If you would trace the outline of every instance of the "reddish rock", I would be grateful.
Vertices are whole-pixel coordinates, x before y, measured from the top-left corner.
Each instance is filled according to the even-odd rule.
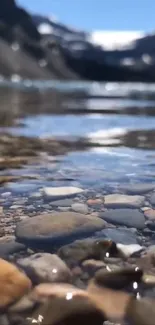
[[[149,209],[144,212],[145,217],[149,219],[150,220],[155,220],[155,209]]]

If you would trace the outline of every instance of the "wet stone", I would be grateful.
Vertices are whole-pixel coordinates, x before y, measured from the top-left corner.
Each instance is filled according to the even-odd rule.
[[[88,206],[86,204],[80,203],[73,203],[71,207],[73,211],[86,214],[88,213]]]
[[[14,240],[6,241],[4,238],[3,242],[1,239],[0,244],[0,257],[2,258],[6,258],[10,255],[16,253],[26,250],[26,249],[25,245],[18,243]]]
[[[110,209],[99,214],[101,215],[98,215],[106,221],[110,223],[127,226],[128,227],[134,227],[138,229],[143,229],[145,226],[145,219],[143,213],[136,209]]]
[[[89,238],[91,239],[78,240],[68,245],[63,246],[59,249],[58,254],[67,264],[68,265],[72,267],[78,265],[84,261],[84,260],[93,259],[99,260],[105,258],[107,251],[109,255],[114,253],[116,252],[115,245],[113,242],[106,240],[97,240],[93,239]]]
[[[137,235],[132,230],[123,228],[119,228],[115,229],[111,228],[107,228],[103,230],[95,233],[95,238],[102,239],[106,238],[111,240],[117,243],[127,244],[138,244]]]
[[[155,188],[155,184],[139,183],[135,183],[137,184],[127,184],[119,187],[119,189],[123,190],[123,192],[126,192],[128,194],[133,194],[131,195],[140,194],[145,194],[150,192],[154,190]]]
[[[30,256],[30,257],[19,259],[17,261],[18,266],[20,266],[27,274],[34,284],[38,284],[44,282],[46,283],[51,282],[67,282],[65,283],[71,282],[71,273],[67,266],[65,264],[58,256],[54,254],[42,253],[38,253]]]
[[[67,197],[71,197],[76,196],[76,195],[81,193],[85,191],[84,190],[80,188],[74,187],[46,187],[41,190],[42,194],[49,198],[54,199],[59,199]]]
[[[139,208],[143,205],[145,201],[145,197],[143,196],[134,195],[132,196],[120,194],[109,194],[111,195],[106,195],[104,198],[104,206],[108,208]]]
[[[155,210],[153,209],[146,209],[148,210],[144,211],[144,214],[146,218],[150,220],[154,220],[155,222]]]
[[[127,257],[127,258],[135,254],[138,254],[139,252],[139,255],[141,251],[142,253],[143,247],[137,244],[124,245],[119,243],[117,244],[116,245],[116,246],[121,256],[122,255],[123,257]]]
[[[85,215],[73,212],[55,212],[51,213],[47,213],[30,218],[20,222],[17,225],[15,233],[17,240],[18,241],[35,245],[44,244],[49,250],[53,247],[48,243],[60,246],[67,243],[71,242],[76,239],[81,239],[79,238],[87,237],[92,234],[99,230],[103,229],[105,224],[103,220],[97,217],[89,215]]]

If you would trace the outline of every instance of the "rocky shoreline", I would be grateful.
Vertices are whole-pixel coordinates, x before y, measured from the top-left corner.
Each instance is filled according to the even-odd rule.
[[[78,187],[70,186],[46,186],[33,192],[24,192],[22,196],[15,196],[4,187],[1,193],[0,210],[1,225],[0,242],[0,291],[1,325],[26,325],[34,323],[46,325],[71,324],[75,323],[86,324],[123,324],[127,321],[132,325],[154,325],[155,283],[155,239],[154,235],[155,215],[155,184],[127,184],[118,189],[115,193],[98,193]],[[20,189],[20,182],[16,186]]]

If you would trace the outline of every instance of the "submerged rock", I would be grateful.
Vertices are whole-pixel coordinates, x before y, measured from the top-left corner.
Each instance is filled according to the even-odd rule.
[[[54,254],[42,253],[38,253],[36,254],[29,256],[31,257],[24,258],[17,260],[17,264],[26,272],[31,279],[33,283],[38,284],[44,282],[65,282],[67,283],[71,281],[71,273],[67,266],[65,264],[58,256]]]
[[[107,228],[103,230],[96,233],[95,236],[96,238],[101,239],[107,238],[108,239],[114,241],[112,242],[120,243],[128,245],[129,244],[138,244],[136,233],[129,229],[121,228],[115,228],[117,229],[111,228]]]
[[[9,257],[9,255],[20,252],[26,250],[26,249],[25,245],[21,244],[22,243],[17,243],[15,240],[11,239],[9,241],[6,239],[5,241],[5,236],[3,240],[0,241],[0,256],[1,258],[5,258]]]
[[[145,219],[143,213],[142,213],[137,209],[111,209],[101,213],[100,214],[99,216],[108,222],[115,224],[124,225],[128,227],[134,227],[138,229],[143,229],[145,226]]]
[[[111,195],[106,195],[104,198],[104,206],[108,208],[137,208],[141,207],[144,203],[145,202],[145,198],[144,196],[132,195],[132,196],[120,194],[109,194]]]
[[[42,189],[42,191],[43,195],[44,195],[49,198],[54,199],[59,199],[67,197],[71,197],[81,193],[84,191],[83,189],[74,187],[46,187]]]
[[[99,270],[95,275],[95,280],[98,284],[111,289],[117,290],[121,290],[125,288],[127,288],[135,282],[139,283],[142,281],[143,271],[137,267],[132,267],[130,268],[120,268],[116,270],[108,272],[104,270]]]
[[[39,215],[25,220],[18,223],[15,232],[17,240],[21,242],[35,245],[52,243],[56,245],[60,246],[66,243],[72,242],[74,240],[79,238],[88,236],[94,233],[98,230],[103,229],[105,224],[103,220],[94,216],[90,215],[85,215],[77,213],[71,212],[60,212],[62,213],[55,212],[55,213]],[[52,250],[52,246],[49,246],[49,250]]]
[[[145,194],[150,192],[154,190],[155,188],[155,184],[149,183],[151,184],[143,183],[137,183],[133,184],[128,184],[120,186],[119,187],[120,189],[124,191],[128,194],[133,194],[131,195],[140,194]]]
[[[107,251],[108,253],[108,257],[111,253],[116,252],[115,247],[115,245],[112,241],[104,240],[86,239],[84,240],[78,240],[68,245],[64,246],[59,249],[58,254],[68,265],[73,267],[74,266],[88,259],[99,259],[97,260],[103,259],[106,255]]]
[[[128,245],[118,244],[120,243],[116,244],[116,246],[119,252],[122,256],[127,258],[133,255],[133,254],[142,252],[143,249],[145,249],[141,246],[137,244],[132,244]]]

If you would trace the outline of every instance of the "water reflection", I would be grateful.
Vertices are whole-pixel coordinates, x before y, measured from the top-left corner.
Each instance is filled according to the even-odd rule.
[[[1,132],[10,132],[14,134],[44,138],[51,138],[66,139],[70,144],[70,151],[79,151],[79,153],[74,152],[64,158],[60,166],[61,170],[65,170],[67,165],[68,171],[67,178],[79,180],[86,184],[95,182],[95,180],[101,179],[101,172],[104,180],[116,182],[127,181],[132,178],[134,180],[151,180],[153,176],[155,140],[155,99],[153,96],[154,85],[149,87],[140,85],[137,89],[130,85],[109,84],[99,85],[92,84],[87,87],[77,87],[77,90],[65,86],[64,91],[62,86],[58,89],[45,87],[42,83],[42,87],[8,88],[6,87],[0,88],[0,98],[1,102],[0,115],[0,124],[7,128],[1,128]],[[72,166],[75,166],[76,172],[72,173]],[[18,127],[13,124],[18,121]],[[90,169],[88,174],[88,165]]]

